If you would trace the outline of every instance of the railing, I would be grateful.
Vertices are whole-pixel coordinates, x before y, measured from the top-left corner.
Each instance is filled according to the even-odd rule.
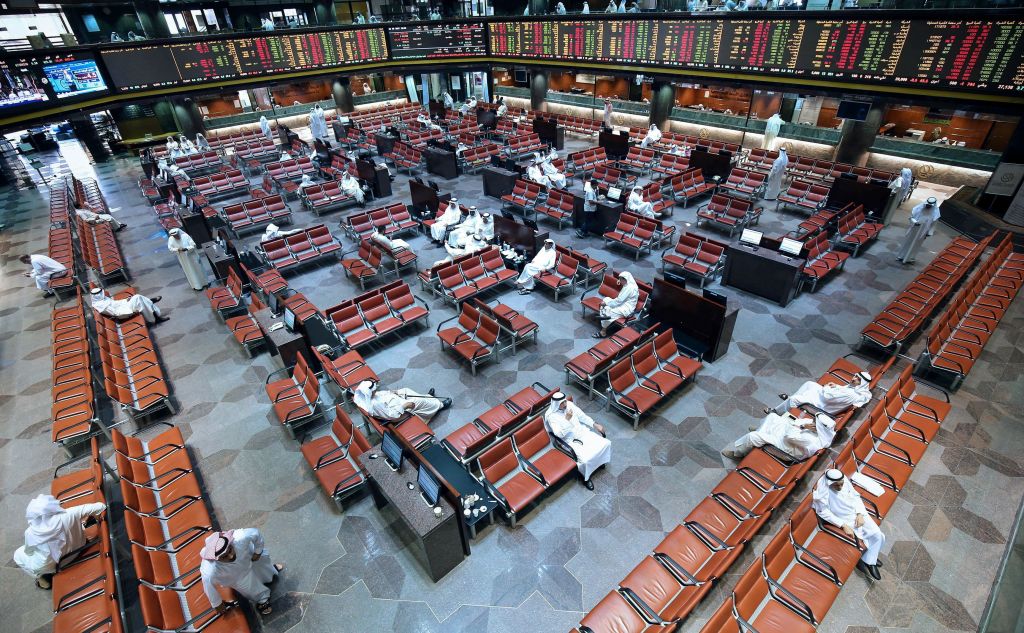
[[[262,115],[270,119],[305,115],[317,103],[307,103],[298,105],[286,106],[277,106],[272,110],[262,110],[212,117],[203,120],[207,129],[218,129],[240,125],[257,123]],[[353,102],[355,106],[366,105],[407,98],[407,93],[403,90],[394,90],[353,96]],[[336,108],[336,103],[332,99],[318,102],[321,107],[326,110],[332,110]]]

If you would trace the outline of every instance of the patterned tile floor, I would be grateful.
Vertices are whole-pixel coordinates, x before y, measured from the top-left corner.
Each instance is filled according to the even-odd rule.
[[[915,266],[899,266],[893,255],[906,226],[906,204],[881,239],[814,294],[803,294],[786,309],[714,284],[713,288],[739,299],[742,309],[728,354],[633,431],[627,420],[583,399],[585,409],[610,429],[614,461],[595,476],[596,491],[568,484],[527,515],[516,530],[501,524],[485,529],[473,544],[473,555],[438,583],[431,583],[413,556],[395,514],[362,497],[340,512],[325,498],[298,451],[274,419],[261,384],[277,366],[265,353],[249,360],[210,310],[204,296],[189,289],[135,183],[140,174],[137,162],[123,158],[93,167],[74,143],[64,143],[55,170],[96,177],[116,214],[131,225],[119,238],[135,286],[147,295],[161,294],[169,322],[154,328],[154,336],[181,410],[171,421],[183,428],[221,527],[260,526],[275,556],[289,567],[275,589],[275,614],[256,624],[256,630],[308,632],[567,631],[639,561],[731,467],[717,452],[758,418],[760,409],[849,351],[861,328],[953,235],[942,225]],[[968,631],[977,629],[1024,485],[1021,370],[1024,366],[1024,310],[1016,302],[963,387],[953,397],[954,409],[886,521],[883,580],[873,585],[854,575],[819,630],[830,632],[915,631]],[[50,631],[50,596],[35,590],[9,557],[21,540],[21,516],[28,499],[46,489],[61,453],[49,442],[49,303],[22,277],[18,254],[46,250],[46,190],[0,192],[8,228],[0,234],[0,402],[5,413],[0,429],[0,512],[11,519],[0,524],[0,584],[9,631]],[[432,326],[367,354],[386,384],[424,389],[433,386],[456,402],[432,424],[441,437],[519,387],[538,380],[550,386],[563,384],[562,366],[569,357],[590,347],[595,325],[580,318],[578,294],[555,303],[543,291],[524,297],[506,291],[500,298],[540,323],[540,344],[483,367],[474,378],[454,357],[440,352],[433,328],[455,311],[432,301]],[[323,308],[357,292],[335,264],[293,275],[290,283]],[[789,512],[781,510],[726,577],[680,628],[696,632]],[[648,281],[655,274],[657,254],[636,262],[603,249],[596,239],[577,240],[569,228],[554,235]],[[494,210],[496,201],[483,199],[478,175],[441,183],[466,203]],[[761,228],[773,235],[796,225],[797,217],[767,208]],[[425,264],[441,257],[440,251],[419,236],[411,242]],[[677,209],[673,219],[682,229],[694,220],[695,209]],[[407,178],[399,176],[392,200],[408,200]],[[292,202],[297,226],[317,221]],[[338,214],[324,218],[337,234]],[[572,150],[589,144],[573,139]]]

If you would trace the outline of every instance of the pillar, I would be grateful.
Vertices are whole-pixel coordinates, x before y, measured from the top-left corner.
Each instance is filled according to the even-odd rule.
[[[873,144],[878,131],[881,125],[884,111],[884,104],[879,101],[873,101],[865,120],[861,121],[845,120],[841,129],[841,136],[834,157],[835,161],[851,164],[857,166],[864,166],[868,158],[869,149]]]
[[[178,128],[184,136],[190,139],[194,139],[195,134],[205,132],[205,125],[198,107],[192,99],[187,97],[183,98],[179,97],[171,98],[171,107],[174,118]]]
[[[549,13],[553,13],[554,4],[553,3],[549,6],[549,0],[528,0],[529,11],[531,16],[535,16],[544,15]]]
[[[664,131],[670,115],[675,103],[675,98],[674,87],[670,82],[654,81],[652,85],[652,96],[650,106],[650,123],[657,125],[659,129]]]
[[[312,10],[316,24],[323,25],[337,24],[337,17],[334,8],[333,2],[328,2],[321,0],[313,0]]]
[[[152,39],[170,37],[170,32],[162,11],[158,2],[149,0],[137,0],[133,5],[140,23],[146,36]]]
[[[76,137],[85,147],[96,163],[106,162],[110,157],[110,152],[97,130],[89,115],[85,114],[75,114],[68,117],[68,120],[71,125]]]
[[[339,112],[350,112],[354,111],[353,95],[349,77],[345,76],[338,76],[333,80],[331,89],[335,104]]]
[[[537,70],[532,70],[530,76],[531,104],[532,109],[536,110],[547,111],[546,98],[548,87],[548,75],[547,71]]]

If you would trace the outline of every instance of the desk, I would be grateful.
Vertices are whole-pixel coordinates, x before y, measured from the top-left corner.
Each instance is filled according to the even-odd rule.
[[[755,251],[753,247],[737,244],[728,246],[726,263],[722,278],[722,285],[743,290],[775,302],[784,307],[795,297],[798,285],[801,269],[805,263],[804,259],[791,257],[762,246]]]
[[[480,497],[480,501],[476,502],[475,507],[482,511],[476,516],[465,517],[464,521],[469,531],[471,539],[477,536],[477,530],[488,525],[492,522],[494,512],[498,504],[496,500],[490,496],[485,487],[477,480],[446,450],[439,444],[431,444],[420,453],[434,468],[460,495],[464,499],[474,494]]]
[[[270,329],[276,324],[284,322],[282,318],[274,317],[269,308],[265,308],[254,313],[254,317],[266,335],[267,345],[269,353],[278,357],[282,367],[289,367],[295,364],[298,354],[302,354],[312,367],[313,362],[312,355],[309,351],[308,345],[302,335],[297,332],[291,332],[284,328],[274,330]]]
[[[397,139],[388,135],[378,133],[375,136],[375,141],[378,152],[378,155],[382,156],[392,152]]]
[[[450,200],[450,194],[439,195],[437,191],[427,185],[422,184],[414,180],[409,181],[411,200],[411,204],[418,209],[425,206],[429,211],[431,219],[437,214],[440,202]]]
[[[615,227],[621,214],[625,208],[625,203],[605,199],[597,201],[593,221],[593,225],[589,227],[591,234],[599,236]],[[584,200],[581,196],[574,196],[574,208],[573,223],[576,228],[582,228]]]
[[[454,152],[448,151],[433,147],[428,147],[423,152],[428,172],[439,176],[446,179],[452,179],[457,177],[458,173],[457,162]]]
[[[520,176],[517,172],[492,166],[485,166],[480,171],[483,181],[483,189],[484,195],[500,199],[504,195],[508,194],[512,192],[516,181]]]
[[[205,216],[201,212],[191,211],[183,211],[178,214],[180,220],[182,224],[182,229],[198,244],[204,244],[212,241],[213,238],[206,222]]]
[[[703,361],[712,363],[727,352],[739,309],[738,302],[727,300],[727,307],[665,279],[655,277],[651,299],[651,320],[673,328],[674,338],[684,347],[700,354]]]
[[[416,485],[418,470],[411,462],[404,464],[400,472],[393,472],[385,462],[380,446],[378,445],[360,455],[359,462],[370,481],[372,494],[378,509],[389,503],[410,531],[419,547],[410,549],[417,554],[431,578],[436,582],[457,566],[465,557],[456,510],[443,496],[439,498],[438,505],[442,511],[441,517],[436,517],[433,511],[423,500]],[[379,455],[374,460],[370,455]],[[413,489],[407,487],[411,482]]]
[[[382,198],[392,196],[392,189],[391,182],[386,166],[375,162],[371,159],[361,159],[356,160],[357,170],[360,178],[364,179],[370,184],[374,198]]]
[[[494,231],[496,240],[504,241],[512,246],[521,248],[525,253],[528,259],[532,258],[542,247],[544,242],[549,236],[548,232],[537,231],[512,219],[501,216],[494,216]]]
[[[233,268],[243,283],[247,282],[247,278],[240,269],[235,258],[224,250],[215,241],[209,241],[202,244],[201,248],[214,273],[215,278],[219,280],[225,280],[228,275],[228,271]]]

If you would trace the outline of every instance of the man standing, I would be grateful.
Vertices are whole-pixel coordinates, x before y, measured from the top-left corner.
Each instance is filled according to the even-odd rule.
[[[580,238],[585,238],[594,227],[597,208],[597,203],[598,197],[593,185],[590,175],[584,175],[584,203],[582,221],[581,225],[575,234]]]
[[[829,469],[817,483],[813,491],[812,504],[817,515],[825,521],[842,529],[848,537],[861,539],[866,547],[856,568],[876,580],[881,580],[879,569],[878,556],[886,538],[878,526],[868,514],[861,497],[847,478],[838,469]]]
[[[271,592],[268,586],[285,566],[272,563],[261,533],[254,527],[213,533],[207,538],[201,553],[200,572],[205,592],[212,606],[222,613],[227,607],[217,587],[230,588],[243,597],[255,603],[256,610],[263,615],[269,615],[272,611],[269,601]]]
[[[117,319],[127,319],[140,313],[148,324],[160,323],[170,319],[161,315],[160,310],[155,304],[159,302],[162,297],[158,296],[151,299],[140,294],[133,295],[128,299],[117,300],[112,298],[101,288],[94,288],[91,292],[91,304],[93,309],[100,314]]]
[[[788,165],[788,156],[785,148],[779,148],[779,155],[773,163],[766,180],[765,200],[776,200],[782,188],[782,184],[786,169]]]
[[[519,294],[525,295],[531,293],[535,285],[535,280],[534,276],[542,272],[550,270],[554,267],[556,258],[556,253],[553,240],[547,238],[542,248],[535,256],[531,262],[525,265],[523,271],[517,280],[515,285],[519,286]]]
[[[190,236],[179,228],[173,228],[168,231],[168,239],[167,246],[169,251],[175,254],[190,286],[195,290],[202,290],[206,285],[206,275],[202,268],[198,255],[196,244]]]
[[[566,398],[562,392],[556,392],[552,397],[548,410],[544,414],[545,425],[555,435],[567,443],[573,449],[579,472],[583,478],[585,487],[590,490],[595,489],[590,477],[598,468],[610,462],[611,454],[611,442],[606,438],[604,428]]]
[[[654,144],[661,140],[662,134],[657,125],[652,123],[647,133],[641,143],[641,148],[645,149],[649,146]]]
[[[905,239],[896,256],[898,260],[905,264],[914,263],[916,253],[927,237],[932,231],[934,225],[941,217],[936,198],[930,197],[924,202],[914,207],[911,212],[910,223]]]
[[[52,278],[63,277],[67,272],[67,268],[59,262],[45,255],[38,254],[26,255],[21,256],[19,260],[21,263],[32,266],[32,270],[25,273],[26,277],[34,278],[37,288],[44,291],[44,296],[50,296],[54,294],[49,287],[49,283]]]
[[[408,413],[415,414],[428,423],[438,412],[451,406],[451,399],[436,397],[432,387],[426,395],[409,389],[400,389],[395,391],[378,389],[379,382],[371,380],[367,380],[358,384],[353,394],[353,402],[363,411],[373,417],[394,421],[400,419]]]

